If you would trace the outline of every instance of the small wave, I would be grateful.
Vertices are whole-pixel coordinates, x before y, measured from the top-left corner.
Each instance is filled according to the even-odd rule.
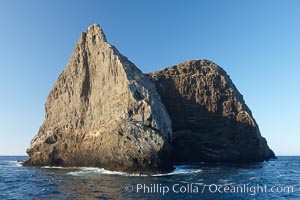
[[[174,175],[185,174],[189,174],[198,173],[202,171],[201,169],[190,168],[190,166],[186,166],[187,165],[183,166],[175,166],[175,170],[171,171],[173,172],[162,174],[155,174],[151,176],[167,176]]]
[[[169,173],[159,174],[148,175],[144,174],[136,174],[123,172],[113,171],[107,170],[103,168],[99,168],[85,167],[77,168],[80,170],[78,171],[71,172],[67,173],[70,175],[77,176],[86,176],[94,174],[116,175],[125,176],[166,176],[184,174],[189,174],[198,173],[202,171],[201,169],[188,168],[187,166],[175,166],[175,170]]]
[[[17,167],[21,167],[23,163],[22,161],[8,161],[6,162],[10,164],[9,165]]]
[[[40,168],[49,169],[81,169],[78,167],[69,167],[55,166],[44,166]]]
[[[132,174],[124,172],[113,171],[107,170],[103,168],[84,167],[82,167],[77,169],[79,169],[79,171],[71,172],[67,173],[70,175],[77,176],[85,176],[95,174],[115,175],[128,176],[142,176],[144,175],[136,174]]]
[[[253,177],[249,177],[248,180],[252,181],[257,179],[259,177],[254,176]]]

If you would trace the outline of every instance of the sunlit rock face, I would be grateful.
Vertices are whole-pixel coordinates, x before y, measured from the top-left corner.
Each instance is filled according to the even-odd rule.
[[[152,82],[131,62],[125,57],[119,53],[117,49],[108,43],[104,34],[99,25],[92,25],[82,34],[66,67],[60,75],[48,96],[45,107],[46,111],[46,118],[38,133],[32,141],[31,146],[28,150],[29,159],[25,164],[29,165],[90,166],[103,167],[107,169],[122,171],[150,173],[154,172],[167,171],[171,169],[170,157],[171,149],[169,144],[172,134],[170,118]]]

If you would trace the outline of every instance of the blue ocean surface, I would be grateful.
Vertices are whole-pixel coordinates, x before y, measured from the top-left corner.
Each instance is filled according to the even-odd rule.
[[[178,165],[173,172],[166,174],[158,174],[151,176],[109,171],[104,169],[96,168],[65,168],[45,167],[41,168],[29,167],[23,167],[18,160],[24,160],[28,157],[16,156],[0,156],[0,199],[100,199],[205,199],[300,199],[300,157],[278,157],[278,159],[256,164],[238,165],[218,164],[210,165],[203,163],[195,165]]]

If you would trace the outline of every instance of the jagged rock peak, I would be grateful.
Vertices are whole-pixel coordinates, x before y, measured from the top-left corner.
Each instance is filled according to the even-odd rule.
[[[114,47],[106,42],[105,36],[99,25],[93,24],[82,34],[66,67],[60,75],[49,94],[45,105],[46,111],[46,118],[37,135],[31,142],[31,146],[28,150],[29,159],[26,163],[30,165],[92,166],[102,167],[113,170],[137,172],[158,172],[172,168],[169,157],[171,150],[168,142],[172,137],[171,121],[167,112],[153,83],[131,62]]]
[[[102,28],[101,28],[99,24],[94,24],[90,26],[89,26],[86,32],[87,34],[88,37],[89,35],[89,39],[93,39],[93,37],[96,37],[97,40],[98,38],[98,40],[103,42],[107,42],[106,37],[104,33]]]
[[[86,31],[82,33],[80,38],[77,44],[81,44],[88,41],[90,43],[94,44],[101,43],[105,43],[107,42],[106,37],[104,33],[102,28],[101,28],[99,24],[94,24],[90,26],[89,26]]]

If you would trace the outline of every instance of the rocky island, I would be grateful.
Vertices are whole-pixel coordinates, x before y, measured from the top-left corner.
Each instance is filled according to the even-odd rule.
[[[32,139],[30,147],[27,151],[29,158],[23,165],[28,166],[84,166],[101,167],[111,170],[139,173],[157,173],[170,171],[174,162],[259,162],[275,157],[274,153],[269,148],[265,139],[261,136],[257,125],[242,97],[224,70],[215,64],[206,60],[189,61],[154,73],[144,74],[114,47],[108,43],[102,29],[99,25],[95,24],[88,28],[86,32],[82,33],[67,66],[60,75],[49,94],[45,106],[46,118],[41,126],[37,135]]]

